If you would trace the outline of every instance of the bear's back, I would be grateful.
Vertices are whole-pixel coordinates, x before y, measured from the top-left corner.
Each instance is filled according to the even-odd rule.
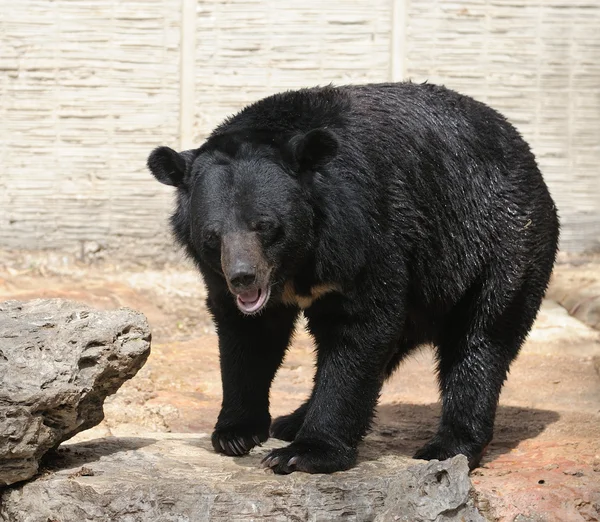
[[[456,167],[466,176],[478,165],[503,164],[505,176],[517,172],[525,165],[525,176],[541,179],[529,148],[514,127],[498,112],[486,105],[442,86],[405,82],[358,85],[316,87],[284,92],[267,97],[249,105],[236,114],[228,118],[212,132],[211,138],[231,134],[245,134],[253,139],[282,144],[294,134],[304,133],[317,128],[328,128],[337,134],[341,147],[340,161],[365,159],[375,167],[374,175],[387,176],[396,172],[395,166],[402,165],[405,175],[422,174],[423,163],[436,164],[444,156],[444,166]],[[450,168],[436,173],[452,175],[455,169]],[[523,172],[516,176],[517,181],[523,181]],[[452,184],[458,180],[448,179]],[[465,161],[470,165],[464,169]],[[480,170],[480,176],[487,173]]]

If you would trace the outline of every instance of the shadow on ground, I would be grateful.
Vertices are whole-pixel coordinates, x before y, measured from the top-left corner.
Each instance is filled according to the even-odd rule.
[[[375,426],[362,446],[359,459],[366,460],[385,454],[397,454],[410,457],[435,434],[441,413],[440,404],[421,404],[399,403],[379,405]],[[549,426],[559,420],[560,416],[556,411],[507,406],[498,406],[494,437],[482,461],[482,466],[503,454],[511,451],[523,441],[537,437]]]
[[[373,429],[360,447],[359,462],[374,460],[382,456],[397,456],[412,457],[416,451],[434,435],[440,417],[440,404],[421,404],[399,403],[381,405],[378,409],[377,419]],[[494,440],[490,444],[482,462],[483,466],[515,448],[523,441],[535,438],[560,419],[560,415],[554,411],[507,406],[499,406]],[[122,437],[109,437],[86,442],[72,444],[62,447],[44,462],[46,469],[53,471],[85,465],[98,460],[102,457],[124,451],[137,450],[154,443],[156,439],[148,438]],[[186,437],[186,444],[213,452],[210,437],[204,436],[198,438]]]
[[[43,458],[42,463],[43,471],[56,472],[90,464],[99,460],[103,457],[113,455],[119,453],[138,450],[156,443],[156,439],[152,438],[132,437],[106,437],[83,442],[75,443],[61,446],[56,450],[50,452]]]
[[[403,403],[401,404],[384,404],[379,407],[376,421],[373,429],[360,448],[359,462],[374,460],[381,456],[394,455],[410,457],[435,434],[440,414],[440,404],[413,404]],[[521,408],[510,406],[499,406],[496,424],[496,433],[482,461],[483,465],[512,450],[525,440],[535,438],[550,425],[558,421],[560,416],[557,412],[530,408]],[[210,437],[186,439],[187,444],[209,451],[213,451]]]

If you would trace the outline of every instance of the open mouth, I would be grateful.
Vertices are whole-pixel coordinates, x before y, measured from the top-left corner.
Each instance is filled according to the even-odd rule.
[[[270,287],[262,287],[241,293],[236,295],[236,304],[241,311],[246,314],[254,314],[260,311],[264,307],[268,300],[270,295]]]

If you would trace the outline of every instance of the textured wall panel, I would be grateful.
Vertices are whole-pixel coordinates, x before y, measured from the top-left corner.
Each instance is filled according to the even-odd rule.
[[[197,33],[196,89],[197,113],[194,137],[199,141],[225,117],[235,112],[250,102],[277,91],[333,82],[337,84],[388,80],[390,72],[391,0],[328,0],[306,0],[301,2],[276,0],[199,0],[198,5]]]
[[[86,240],[114,246],[131,241],[138,242],[155,241],[161,223],[157,223],[157,213],[163,215],[170,204],[170,197],[145,171],[145,160],[150,149],[158,143],[177,140],[179,111],[179,0],[140,0],[127,2],[100,0],[74,1],[26,0],[19,2],[0,0],[0,226],[0,246],[5,247],[46,248],[72,248]]]
[[[416,81],[428,80],[434,83],[441,83],[474,96],[500,110],[515,124],[532,146],[559,208],[562,224],[562,249],[582,250],[600,247],[600,0],[532,0],[517,2],[510,0],[466,0],[455,2],[444,0],[409,0],[405,64],[408,76]]]
[[[278,90],[318,84],[388,80],[392,63],[413,79],[443,83],[487,102],[504,112],[531,142],[558,203],[563,223],[563,247],[575,251],[600,245],[600,0],[534,0],[519,3],[511,0],[342,0],[293,2],[289,0],[200,0],[196,3],[195,36],[183,43],[190,46],[193,85],[185,84],[184,110],[193,113],[193,122],[185,123],[185,136],[180,136],[180,21],[182,0],[25,0],[21,2],[0,1],[0,247],[29,248],[72,248],[91,240],[116,249],[127,243],[131,254],[156,252],[156,245],[171,245],[164,223],[172,200],[170,190],[154,182],[144,168],[146,155],[157,144],[199,143],[218,122],[248,103]],[[406,24],[394,33],[401,47],[392,61],[392,5],[396,2],[396,12],[408,13]]]

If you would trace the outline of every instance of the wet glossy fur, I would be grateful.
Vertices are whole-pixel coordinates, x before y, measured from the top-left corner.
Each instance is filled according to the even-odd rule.
[[[269,454],[263,463],[279,474],[293,471],[330,472],[350,468],[355,462],[358,445],[369,428],[382,384],[406,355],[424,342],[436,346],[443,411],[437,435],[415,455],[427,459],[444,459],[463,452],[475,468],[492,436],[497,400],[511,361],[515,358],[537,314],[554,262],[558,237],[557,211],[527,144],[502,116],[483,104],[442,87],[406,83],[309,89],[281,94],[256,102],[222,124],[200,149],[177,154],[164,148],[150,156],[149,166],[159,180],[178,187],[178,204],[172,222],[176,236],[200,267],[208,289],[208,305],[218,328],[224,401],[212,439],[215,450],[231,455],[242,455],[271,434],[292,444]],[[302,305],[317,346],[317,370],[312,395],[295,413],[271,422],[268,397],[271,381],[282,361]],[[272,284],[271,300],[260,314],[247,317],[236,308],[218,252],[226,232],[251,233]]]

